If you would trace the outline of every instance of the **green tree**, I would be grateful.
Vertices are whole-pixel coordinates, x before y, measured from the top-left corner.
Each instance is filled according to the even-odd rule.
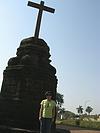
[[[61,107],[63,106],[62,105],[64,102],[63,96],[64,97],[62,94],[58,93],[56,94],[56,98],[57,110],[57,118],[60,119],[61,119],[61,118],[64,113],[65,109]]]
[[[63,119],[65,111],[65,108],[60,108],[58,114],[59,112],[60,119]]]
[[[79,106],[80,107],[76,108],[79,115],[82,115],[83,113],[83,107],[79,105]]]
[[[57,107],[61,108],[61,107],[64,102],[63,96],[64,97],[62,94],[58,93],[56,95],[56,99]]]
[[[90,115],[91,111],[92,113],[93,108],[89,106],[88,105],[85,111]]]

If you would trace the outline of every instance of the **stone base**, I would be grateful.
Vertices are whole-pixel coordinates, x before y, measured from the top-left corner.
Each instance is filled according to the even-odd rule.
[[[59,129],[56,129],[56,133],[72,133],[68,130],[64,129],[57,128]]]
[[[15,128],[4,126],[0,126],[0,133],[39,133],[39,131],[26,130],[26,129]],[[57,128],[56,131],[56,133],[72,133],[68,130]]]
[[[0,126],[0,133],[39,133],[39,131],[33,131],[24,129],[16,128],[9,127],[5,126]]]

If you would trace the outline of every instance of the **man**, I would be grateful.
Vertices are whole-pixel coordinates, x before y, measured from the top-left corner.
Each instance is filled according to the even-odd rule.
[[[55,117],[56,113],[55,115],[56,109],[55,111],[56,107],[56,104],[54,100],[52,100],[52,95],[51,91],[49,91],[45,93],[46,99],[42,100],[39,114],[40,126],[40,133],[51,133],[51,126],[53,121],[54,123]]]

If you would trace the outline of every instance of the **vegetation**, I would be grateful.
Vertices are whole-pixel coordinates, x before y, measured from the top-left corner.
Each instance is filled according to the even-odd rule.
[[[60,124],[70,126],[68,125],[72,126],[76,126],[83,127],[89,129],[96,129],[100,130],[100,115],[90,115],[93,110],[93,108],[89,106],[85,107],[87,108],[85,110],[80,104],[78,108],[76,108],[77,110],[78,115],[77,113],[77,115],[74,113],[70,111],[69,111],[62,107],[62,106],[64,102],[63,95],[59,93],[57,93],[56,101],[57,105],[57,109],[58,113],[57,114],[57,124]],[[87,111],[86,112],[86,114],[83,113],[83,110]]]
[[[79,105],[79,106],[80,107],[76,108],[79,115],[83,114],[83,107]]]
[[[57,93],[56,98],[57,110],[57,118],[60,119],[61,119],[62,115],[64,114],[65,110],[66,109],[62,108],[62,104],[64,103],[63,95],[59,93]]]
[[[92,113],[93,108],[89,106],[88,105],[85,111],[90,115],[91,111]]]
[[[80,120],[80,125],[78,126],[83,128],[90,129],[96,129],[100,130],[100,122],[94,121],[89,120],[89,121]],[[60,124],[68,126],[77,126],[76,121],[75,119],[69,119],[65,120],[57,121],[57,124]]]
[[[61,107],[64,102],[63,96],[64,97],[65,96],[61,95],[63,94],[57,93],[56,98],[57,107],[61,108]]]

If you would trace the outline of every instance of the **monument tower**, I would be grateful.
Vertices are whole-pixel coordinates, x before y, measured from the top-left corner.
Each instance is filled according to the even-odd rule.
[[[39,38],[39,34],[41,22],[42,15],[43,11],[48,11],[46,12],[54,13],[55,9],[45,6],[43,1],[40,2],[40,4],[34,3],[29,1],[27,5],[31,7],[38,8],[39,10],[38,16],[37,20],[35,33],[33,37],[27,38],[22,40],[18,49],[17,48],[16,57],[10,58],[8,62],[8,66],[6,68],[3,73],[3,80],[1,89],[0,100],[0,127],[11,127],[11,129],[16,128],[31,130],[35,131],[39,131],[39,123],[38,116],[40,105],[40,101],[45,98],[44,97],[44,93],[48,90],[52,91],[53,93],[53,99],[55,100],[56,96],[57,80],[55,73],[56,75],[56,69],[50,64],[51,60],[49,59],[51,55],[50,54],[50,50],[47,44],[44,40]]]

